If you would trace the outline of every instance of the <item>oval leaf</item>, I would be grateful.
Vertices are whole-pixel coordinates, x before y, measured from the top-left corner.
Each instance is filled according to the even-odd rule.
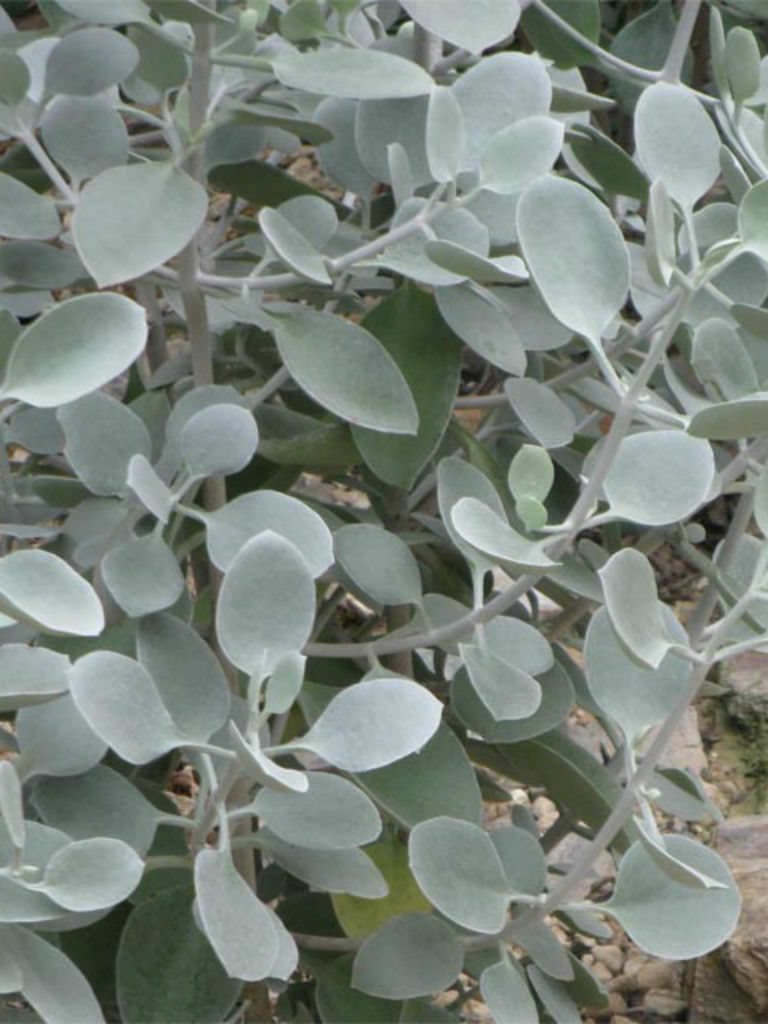
[[[499,855],[486,831],[471,823],[446,817],[439,817],[418,824],[411,832],[409,840],[409,860],[412,871],[423,892],[440,912],[463,927],[480,932],[494,933],[500,931],[506,920],[509,884]]]
[[[334,544],[337,561],[364,593],[383,605],[420,604],[422,592],[419,567],[410,549],[397,535],[372,524],[354,524],[342,527],[334,534]]]
[[[179,252],[195,234],[205,218],[208,206],[206,191],[184,172],[170,163],[159,162],[110,168],[91,180],[82,191],[72,222],[73,237],[80,258],[100,288],[138,277],[154,269]]]
[[[229,977],[250,981],[257,981],[267,977],[279,954],[279,943],[277,931],[268,910],[237,872],[227,851],[204,849],[196,856],[194,873],[197,908],[204,932]]]
[[[519,239],[526,262],[543,298],[553,315],[574,331],[596,342],[625,303],[629,286],[629,255],[621,233],[607,208],[588,189],[574,182],[554,177],[545,177],[531,185],[522,196],[517,206],[517,226]],[[563,237],[568,237],[568,245],[563,244]]]
[[[81,636],[97,636],[104,627],[104,613],[98,597],[90,584],[57,555],[38,549],[27,549],[14,552],[0,559],[0,610],[16,620],[28,623],[47,633]]]
[[[227,475],[239,472],[248,465],[256,451],[259,440],[259,432],[253,415],[241,406],[233,404],[213,404],[190,416],[182,428],[179,441],[183,458],[190,475],[197,479],[218,474]]]
[[[429,94],[433,84],[431,77],[417,64],[396,55],[376,50],[334,47],[303,53],[283,53],[273,61],[274,74],[283,85],[324,96],[346,99],[388,99],[412,97]]]
[[[311,750],[320,757],[345,771],[366,771],[386,765],[415,752],[425,745],[439,726],[443,705],[423,687],[406,679],[388,677],[379,679],[368,679],[344,689],[333,698],[306,735],[286,745],[285,749]]]
[[[662,180],[669,196],[685,207],[690,208],[714,183],[720,172],[719,154],[720,142],[716,129],[697,98],[684,85],[658,81],[644,90],[635,107],[634,128],[638,157],[650,180]]]
[[[236,556],[224,578],[216,608],[216,630],[223,651],[234,665],[250,674],[262,665],[262,660],[268,652],[299,651],[309,639],[315,615],[315,588],[311,572],[299,551],[291,542],[268,529],[247,542]]]
[[[628,436],[621,441],[617,454],[605,480],[605,492],[612,512],[633,522],[655,526],[670,524],[688,518],[709,496],[715,473],[715,464],[711,446],[705,441],[693,438],[680,430],[646,431]],[[638,473],[638,465],[643,467],[642,474]]]
[[[390,355],[371,333],[359,326],[329,313],[302,311],[275,320],[275,338],[281,357],[297,383],[316,401],[343,419],[371,429],[399,434],[415,434],[418,427],[418,415],[415,403],[403,375]]]
[[[4,396],[16,398],[36,407],[52,407],[70,402],[100,387],[124,371],[144,349],[147,333],[145,314],[141,306],[120,294],[89,294],[60,302],[33,322],[16,340],[9,359],[2,391]]]
[[[368,994],[388,999],[409,999],[442,991],[456,980],[463,966],[463,951],[455,931],[444,922],[426,914],[414,913],[395,917],[363,942],[354,960],[352,986]]]

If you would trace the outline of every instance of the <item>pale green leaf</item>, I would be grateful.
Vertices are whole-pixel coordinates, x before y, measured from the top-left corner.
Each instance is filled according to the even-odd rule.
[[[143,350],[147,333],[144,310],[136,303],[121,295],[108,293],[83,295],[60,302],[33,322],[17,339],[10,356],[2,391],[5,396],[16,398],[36,407],[53,407],[73,401],[94,390],[124,371]]]
[[[513,194],[521,191],[552,168],[560,153],[564,136],[564,124],[546,116],[536,115],[518,121],[493,136],[483,150],[480,161],[480,174],[483,187],[502,194]]]
[[[0,173],[0,234],[8,238],[31,239],[49,239],[57,236],[61,228],[59,217],[55,203],[50,197],[40,195],[27,185],[8,174]]]
[[[97,594],[89,583],[57,555],[38,549],[17,550],[0,559],[0,611],[19,621],[28,623],[47,633],[81,636],[97,636],[104,628],[104,613]]]
[[[327,850],[349,849],[367,844],[377,839],[381,831],[381,820],[373,803],[356,785],[336,775],[319,772],[307,772],[308,789],[301,793],[294,791],[289,793],[263,788],[246,809],[258,817],[269,830],[285,842],[314,849]]]
[[[621,232],[607,207],[582,185],[558,177],[545,177],[532,184],[521,197],[517,209],[517,228],[523,255],[541,295],[554,316],[575,332],[597,342],[626,301],[629,284],[629,257]],[[569,245],[563,245],[564,234],[569,238]]]
[[[257,491],[241,495],[205,517],[207,546],[211,560],[221,571],[227,571],[237,554],[248,541],[265,530],[270,530],[294,544],[303,556],[313,576],[320,576],[333,562],[333,541],[330,531],[318,514],[297,498],[277,491],[262,489]]]
[[[651,955],[671,959],[688,959],[702,956],[714,949],[728,938],[736,924],[740,908],[739,891],[727,866],[717,853],[685,836],[671,835],[665,839],[669,852],[697,871],[702,872],[725,886],[721,889],[699,889],[674,881],[661,870],[638,841],[622,859],[613,896],[602,907],[618,920],[636,944]]]
[[[29,705],[44,703],[67,692],[68,688],[67,671],[69,664],[67,657],[41,647],[31,647],[18,643],[5,643],[0,648],[0,711],[7,712]]]
[[[354,524],[341,527],[334,535],[334,545],[337,561],[365,594],[383,605],[420,604],[422,591],[419,567],[410,549],[397,535],[372,524]]]
[[[302,749],[310,751],[344,771],[361,772],[381,767],[420,750],[434,734],[440,724],[442,705],[427,689],[409,680],[395,677],[367,679],[337,693],[307,733],[276,750]]]
[[[316,251],[302,232],[283,216],[281,212],[265,206],[259,213],[258,219],[263,235],[278,256],[291,269],[302,277],[321,284],[330,285],[331,279],[326,268],[325,261],[321,254]]]
[[[404,378],[391,356],[370,332],[349,321],[325,312],[302,311],[275,319],[275,337],[281,357],[297,383],[315,400],[343,419],[371,429],[399,434],[416,434],[418,427],[418,413],[412,396]]]
[[[656,526],[677,522],[690,516],[709,496],[715,473],[715,465],[711,445],[678,430],[661,430],[636,433],[623,439],[605,481],[605,494],[613,513],[633,522]],[[640,464],[643,468],[642,475],[636,470]]]
[[[698,99],[684,85],[665,82],[657,82],[645,88],[637,103],[634,116],[634,131],[639,161],[652,181],[661,180],[671,198],[688,209],[712,186],[720,171],[719,161],[720,143],[716,129]]]
[[[131,658],[109,651],[95,651],[80,658],[70,671],[70,688],[76,706],[95,733],[122,758],[132,764],[144,764],[183,744],[186,738],[177,727],[164,704],[152,679],[144,668]]]
[[[267,977],[280,952],[277,930],[267,909],[235,869],[229,851],[204,849],[196,856],[194,872],[197,909],[203,930],[228,976],[249,981],[257,981]]]
[[[496,563],[507,563],[523,569],[540,570],[557,565],[545,553],[541,544],[527,539],[506,523],[497,513],[476,498],[468,497],[459,500],[451,512],[452,525],[462,539]]]
[[[46,90],[55,94],[90,96],[101,92],[125,79],[135,69],[140,55],[132,42],[123,35],[109,28],[89,27],[69,34],[60,39],[51,52],[46,63]]]
[[[409,860],[412,871],[425,895],[441,913],[463,927],[474,931],[496,933],[505,924],[508,899],[508,883],[501,860],[486,830],[470,823],[446,817],[437,817],[416,825],[409,836]]]
[[[435,289],[435,296],[440,313],[452,330],[477,353],[499,368],[517,376],[523,375],[526,367],[526,355],[513,318],[509,315],[504,306],[489,300],[496,292],[478,291],[467,283]]]
[[[159,162],[110,168],[93,178],[82,191],[72,222],[74,241],[80,257],[100,288],[138,277],[162,264],[180,251],[192,238],[202,223],[208,208],[206,191],[199,184],[171,163]]]
[[[383,875],[362,849],[334,850],[316,850],[285,843],[265,829],[259,831],[260,847],[289,873],[314,888],[333,893],[345,893],[369,900],[379,899],[387,895],[388,887]]]
[[[677,654],[667,653],[655,668],[649,668],[630,655],[611,624],[608,612],[604,608],[598,610],[591,619],[585,639],[584,651],[589,689],[598,705],[620,726],[630,742],[637,740],[651,727],[666,718],[670,707],[682,695],[691,673],[691,664]],[[663,626],[666,634],[676,643],[684,645],[687,641],[686,634],[669,609],[664,608],[662,612]]]
[[[179,439],[180,449],[187,469],[192,477],[197,479],[218,474],[226,475],[241,472],[251,460],[258,446],[259,434],[255,419],[249,411],[237,404],[213,404],[191,415],[182,428]]]
[[[144,869],[144,863],[131,846],[115,838],[97,837],[72,842],[56,851],[46,866],[43,877],[37,888],[63,907],[71,911],[84,912],[104,909],[115,905],[128,897],[138,885]]]
[[[528,496],[543,502],[549,493],[554,481],[554,466],[545,448],[526,444],[521,446],[511,461],[507,476],[510,492],[517,501]]]
[[[475,170],[485,146],[494,135],[517,121],[530,116],[548,114],[552,94],[552,85],[544,63],[537,54],[503,52],[486,57],[458,77],[452,88],[463,114],[465,126],[465,143],[460,170]]]
[[[670,638],[662,612],[663,607],[658,598],[653,570],[646,557],[634,548],[624,548],[613,555],[598,572],[604,592],[605,606],[614,629],[630,651],[639,661],[653,669],[658,668],[674,642]]]
[[[65,453],[80,480],[92,493],[104,496],[122,494],[125,489],[128,466],[133,456],[140,454],[147,458],[151,453],[151,440],[145,424],[125,405],[102,391],[94,392],[59,408],[57,416],[65,437]]]
[[[76,775],[89,770],[103,758],[108,746],[90,726],[75,704],[70,693],[38,706],[22,708],[17,714],[15,723],[16,735],[21,751],[21,756],[16,762],[17,771],[25,780],[35,775],[47,775],[64,776]]]
[[[496,1024],[538,1024],[539,1020],[537,1008],[527,983],[519,968],[507,961],[502,961],[485,969],[480,978],[480,991]]]
[[[422,27],[450,43],[476,54],[513,34],[520,16],[519,0],[403,0],[402,5],[408,15]]]
[[[204,741],[226,722],[230,706],[230,694],[228,682],[220,663],[211,648],[193,628],[170,614],[158,614],[142,618],[136,634],[137,658],[150,675],[164,704],[177,726],[187,735],[198,741]]]
[[[542,695],[541,687],[531,675],[498,657],[493,653],[475,644],[460,644],[460,651],[474,689],[488,710],[496,721],[505,721],[528,718],[534,714],[541,703]]]
[[[426,132],[426,150],[427,160],[431,174],[435,181],[442,182],[453,181],[458,173],[459,162],[464,145],[464,121],[462,113],[453,93],[446,86],[435,86],[430,95],[427,113]]]
[[[216,630],[223,651],[234,665],[250,674],[262,665],[262,659],[278,652],[300,650],[309,638],[314,620],[315,606],[315,589],[311,571],[298,549],[290,541],[267,529],[250,540],[242,547],[228,568],[220,591],[216,609]]]
[[[273,71],[281,83],[292,88],[331,97],[353,99],[387,99],[413,97],[428,94],[432,87],[432,78],[416,64],[396,55],[377,50],[351,49],[337,46],[303,53],[283,53],[273,61]]]
[[[101,571],[105,583],[115,601],[126,614],[134,618],[160,611],[176,603],[184,591],[184,579],[175,555],[159,535],[149,534],[141,537],[136,537],[114,547],[108,551],[101,563]]]
[[[426,914],[412,913],[395,917],[364,941],[355,958],[352,977],[352,986],[368,994],[389,999],[413,998],[442,991],[457,979],[463,964],[463,951],[455,931],[443,921]]]

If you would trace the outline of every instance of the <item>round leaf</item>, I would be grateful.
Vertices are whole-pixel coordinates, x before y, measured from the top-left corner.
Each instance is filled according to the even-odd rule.
[[[557,160],[563,143],[564,128],[562,123],[546,116],[538,115],[520,120],[496,134],[490,139],[481,156],[480,167],[481,182],[483,187],[502,194],[511,194],[520,192],[535,180],[549,171]]]
[[[613,513],[633,522],[654,526],[670,524],[687,518],[708,498],[714,477],[715,465],[711,446],[705,441],[676,430],[645,431],[625,437],[621,442],[615,459],[605,481],[605,494]],[[642,473],[638,473],[638,465],[643,467]]]
[[[206,741],[226,720],[230,707],[230,691],[222,667],[210,647],[191,626],[170,614],[145,616],[139,624],[136,636],[137,658],[152,678],[164,704],[179,729],[185,734],[200,742]]]
[[[518,376],[526,371],[526,355],[513,319],[504,308],[489,301],[468,284],[459,284],[454,286],[436,288],[435,295],[440,313],[452,330],[479,355],[501,369]]]
[[[329,313],[303,311],[275,319],[275,339],[282,359],[296,381],[311,397],[341,418],[371,429],[400,434],[415,434],[418,426],[418,413],[411,393],[401,372],[392,358],[375,337],[362,327]]]
[[[497,0],[403,0],[402,6],[412,19],[428,31],[457,46],[479,55],[485,49],[513,34],[520,16],[520,10],[517,0],[507,0],[501,3]]]
[[[517,225],[519,238],[525,260],[545,302],[554,316],[574,331],[596,342],[625,303],[629,285],[629,255],[621,233],[607,208],[588,189],[574,182],[554,177],[545,177],[531,185],[522,196],[517,206]],[[563,244],[563,237],[568,237],[568,245]]]
[[[79,575],[60,557],[39,549],[18,550],[0,559],[0,610],[16,620],[28,623],[47,633],[81,636],[97,636],[104,628],[104,613],[97,595],[89,583]]]
[[[48,863],[39,889],[68,910],[80,912],[104,909],[115,905],[128,897],[138,885],[143,872],[143,862],[131,846],[117,839],[105,837],[96,837],[70,843],[56,852]]]
[[[375,840],[381,831],[381,822],[376,808],[367,796],[352,783],[336,775],[311,771],[306,775],[310,787],[303,793],[262,789],[249,807],[275,835],[286,842],[315,849],[348,849],[364,845]]]
[[[126,761],[132,764],[143,764],[182,744],[186,738],[180,733],[161,700],[153,681],[144,668],[131,658],[109,651],[94,651],[79,659],[70,671],[70,687],[76,706],[95,733]]]
[[[460,651],[475,691],[496,721],[508,721],[531,717],[541,704],[542,694],[541,688],[533,677],[479,646],[461,644]]]
[[[204,220],[208,206],[205,189],[172,163],[154,162],[108,169],[92,179],[82,191],[72,222],[75,245],[82,261],[100,288],[138,277],[154,269],[179,252],[193,237]]]
[[[41,134],[47,150],[56,162],[61,165],[74,180],[79,181],[92,177],[111,167],[126,164],[129,154],[129,138],[123,119],[101,98],[61,97],[49,104],[41,121]]]
[[[526,430],[546,449],[562,447],[570,443],[573,438],[576,425],[575,417],[569,406],[548,386],[531,378],[525,378],[514,380],[508,378],[504,383],[504,389],[510,404]]]
[[[355,958],[351,986],[368,994],[388,999],[409,999],[442,991],[456,980],[463,966],[463,952],[455,932],[450,926],[437,918],[424,914],[413,913],[395,917],[363,942]]]
[[[8,238],[29,239],[49,239],[58,235],[61,228],[60,220],[55,203],[50,197],[40,195],[27,185],[8,174],[0,173],[0,234]]]
[[[663,720],[686,686],[691,672],[691,665],[683,658],[671,653],[666,655],[655,668],[649,668],[630,656],[613,628],[607,610],[599,609],[591,619],[586,635],[584,651],[589,689],[597,703],[622,729],[631,743],[640,738],[648,728]],[[665,608],[664,629],[677,643],[684,644],[688,641],[684,631],[672,614]]]
[[[344,771],[366,771],[386,765],[421,749],[437,730],[442,715],[442,704],[423,687],[406,679],[389,677],[378,679],[368,679],[344,689],[334,697],[306,735],[286,746],[311,751]]]
[[[157,811],[125,776],[103,764],[98,764],[85,773],[67,777],[40,776],[35,781],[31,798],[33,804],[45,823],[55,828],[64,827],[69,835],[76,840],[104,836],[122,840],[143,856],[152,844],[157,826]]]
[[[603,590],[606,610],[616,631],[632,654],[643,663],[656,669],[667,653],[671,645],[662,615],[662,605],[658,599],[654,572],[647,558],[636,549],[623,548],[611,556],[598,572]]]
[[[341,566],[362,590],[376,601],[385,605],[420,604],[422,588],[418,565],[410,549],[398,536],[372,524],[353,524],[341,528],[335,533],[334,544],[337,560]]]
[[[503,961],[486,968],[480,976],[480,991],[496,1024],[539,1024],[539,1015],[528,985],[520,970],[508,962]]]
[[[317,283],[331,285],[331,280],[323,258],[313,247],[301,231],[276,210],[265,206],[259,213],[258,220],[264,237],[282,260],[299,275]]]
[[[67,671],[70,663],[65,656],[41,647],[29,647],[23,644],[7,643],[0,646],[0,712],[13,711],[25,706],[46,702],[67,692],[68,684]]]
[[[223,651],[234,665],[250,674],[260,666],[265,653],[300,650],[309,639],[315,615],[315,590],[312,575],[302,555],[292,543],[268,529],[254,537],[243,546],[231,564],[224,578],[216,608],[216,629]]]
[[[468,822],[445,817],[439,817],[418,824],[411,832],[409,840],[409,858],[411,869],[423,892],[440,912],[463,927],[480,932],[494,933],[500,931],[506,920],[509,885],[499,856],[488,834],[481,828]]]
[[[726,888],[695,888],[672,879],[656,864],[639,841],[622,858],[613,897],[601,906],[615,917],[637,945],[651,955],[676,960],[700,957],[719,946],[732,932],[739,915],[740,905],[739,891],[727,866],[717,853],[687,837],[672,834],[664,839],[670,853],[698,871],[723,884]]]
[[[364,851],[359,849],[337,850],[325,850],[309,849],[285,843],[265,829],[259,832],[261,848],[288,872],[314,888],[333,893],[346,893],[369,900],[379,899],[387,895],[387,884],[381,873]]]
[[[463,540],[492,559],[494,563],[509,563],[521,568],[536,570],[548,568],[557,565],[544,552],[540,544],[530,541],[512,528],[496,513],[482,502],[468,496],[459,500],[453,508],[451,514],[452,525]]]
[[[72,32],[60,39],[49,55],[46,66],[46,87],[49,92],[59,94],[89,96],[101,92],[128,77],[138,64],[139,53],[131,41],[116,31],[107,28],[89,27]]]
[[[102,560],[101,569],[104,581],[115,601],[126,614],[134,618],[153,613],[175,604],[184,591],[184,579],[176,558],[170,548],[158,535],[151,534],[132,539],[111,549]]]
[[[658,81],[644,90],[635,107],[634,126],[638,158],[651,181],[662,180],[670,197],[689,209],[714,183],[720,172],[719,156],[720,142],[716,129],[697,98],[684,85]]]
[[[57,415],[65,436],[65,452],[78,477],[91,492],[98,495],[117,495],[124,492],[128,466],[132,456],[139,454],[149,457],[152,445],[148,430],[140,418],[125,405],[100,390],[59,408]]]
[[[143,350],[147,333],[144,309],[136,303],[120,294],[87,294],[60,302],[33,322],[16,340],[8,362],[3,390],[5,396],[19,399],[31,405],[46,408],[68,403],[98,388],[124,371]]]
[[[17,770],[25,779],[37,775],[72,776],[87,771],[100,761],[106,752],[107,744],[95,733],[77,707],[69,693],[39,706],[20,709],[16,717],[16,735],[22,754],[16,764]]]
[[[241,495],[206,517],[206,536],[209,555],[216,566],[226,572],[237,554],[247,541],[267,529],[291,542],[301,552],[314,578],[320,575],[333,563],[333,541],[329,529],[318,514],[297,498],[268,488]]]
[[[185,423],[180,436],[181,451],[189,473],[196,479],[218,474],[234,474],[245,468],[251,460],[258,446],[259,434],[255,419],[249,411],[238,405],[216,404],[207,407],[192,415]]]

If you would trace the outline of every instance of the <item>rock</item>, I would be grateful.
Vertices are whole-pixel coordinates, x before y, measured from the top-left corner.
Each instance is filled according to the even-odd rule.
[[[659,990],[665,990],[673,994],[679,994],[681,990],[683,971],[682,963],[674,961],[654,960],[640,967],[636,975],[638,990],[650,989]]]
[[[612,980],[613,974],[606,964],[598,962],[591,968],[591,973],[602,982],[608,982]]]
[[[707,767],[707,761],[698,724],[698,716],[694,707],[689,707],[680,724],[671,738],[661,758],[661,766],[665,768],[675,768],[691,771],[698,775]],[[639,746],[639,750],[642,755],[654,740],[658,727],[647,733]]]
[[[544,796],[538,796],[532,803],[531,809],[537,821],[538,827],[542,833],[546,832],[557,819],[559,815],[556,805],[548,798]]]
[[[645,1010],[665,1017],[674,1018],[687,1009],[686,1001],[679,996],[665,990],[651,989],[643,995],[643,1006]]]
[[[751,1024],[768,1019],[768,870],[768,815],[755,815],[723,823],[718,830],[718,848],[728,864],[742,893],[742,911],[735,931],[722,947],[697,963],[694,977],[691,1020],[696,1024]]]
[[[731,857],[742,859],[768,858],[768,814],[746,815],[728,819],[719,825],[717,835],[717,844],[719,852],[727,859]]]
[[[603,964],[615,975],[621,972],[624,962],[624,955],[621,949],[615,945],[610,944],[602,946],[595,946],[593,950],[593,954],[595,961]]]
[[[724,681],[733,691],[729,697],[726,706],[729,715],[740,727],[753,730],[758,722],[765,719],[768,714],[768,654],[752,651],[747,651],[724,664],[725,676]]]

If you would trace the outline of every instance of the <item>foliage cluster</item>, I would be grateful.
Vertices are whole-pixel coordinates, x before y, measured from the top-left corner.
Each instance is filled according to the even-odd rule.
[[[281,1022],[459,1021],[463,1003],[479,991],[497,1024],[579,1020],[579,1006],[605,1006],[605,988],[552,936],[550,914],[572,933],[606,937],[608,916],[654,956],[689,959],[717,947],[735,927],[740,897],[720,856],[686,836],[661,834],[655,809],[695,821],[714,812],[694,776],[657,767],[665,746],[714,664],[764,643],[768,624],[768,391],[768,147],[763,124],[768,92],[753,22],[765,16],[762,2],[633,5],[582,0],[40,0],[41,23],[20,30],[0,8],[0,423],[0,992],[24,996],[18,1020],[155,1022],[233,1020],[272,991]],[[660,544],[675,544],[709,579],[684,628],[659,598],[649,556]],[[560,816],[542,837],[526,809],[513,807],[507,828],[486,828],[482,800],[508,800],[504,778],[544,788]],[[714,555],[693,516],[723,493],[739,495],[731,525]],[[575,704],[592,713],[605,731],[605,764],[573,741],[564,726]],[[573,899],[604,849],[617,858],[616,887],[607,903]],[[328,183],[321,191],[283,167],[305,145]],[[182,767],[195,782],[188,816],[165,793]],[[557,638],[587,620],[583,672]],[[707,39],[711,67],[692,82],[691,38]],[[536,593],[554,596],[563,613],[541,622]],[[557,848],[571,833],[583,841],[566,863]],[[437,1008],[431,997],[453,988],[454,1004]],[[342,500],[348,485],[367,501]]]

